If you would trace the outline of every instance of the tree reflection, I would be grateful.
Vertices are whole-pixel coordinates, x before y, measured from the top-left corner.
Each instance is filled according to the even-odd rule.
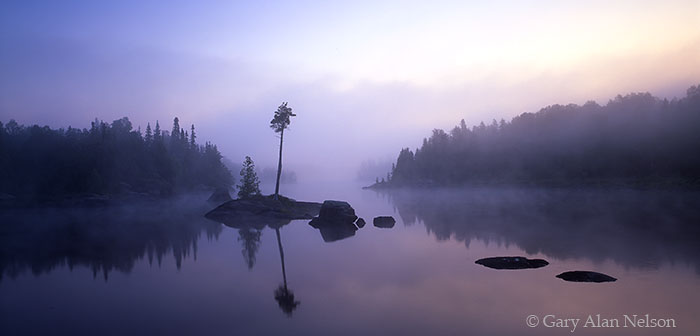
[[[239,238],[238,236],[238,241],[242,241],[243,243],[242,255],[247,265],[249,270],[252,269],[255,264],[256,260],[256,254],[260,246],[260,241],[262,232],[261,230],[249,227],[245,227],[238,230]]]
[[[627,266],[646,268],[681,261],[693,265],[700,271],[700,245],[696,244],[700,237],[700,193],[687,191],[666,191],[607,189],[555,189],[494,187],[490,188],[480,188],[382,191],[396,207],[404,223],[423,222],[428,232],[440,240],[455,239],[468,245],[474,239],[489,243],[514,244],[529,254],[542,253],[558,259],[575,258],[585,258],[597,262],[612,260]]]
[[[278,245],[280,256],[283,278],[283,285],[281,285],[274,291],[274,296],[280,308],[287,316],[291,317],[292,313],[297,307],[301,303],[295,300],[294,293],[288,289],[283,249],[281,241],[280,231],[279,228],[275,228]]]
[[[70,269],[81,266],[89,268],[96,278],[99,274],[107,281],[111,271],[130,273],[137,261],[144,259],[152,265],[155,260],[159,267],[166,256],[171,255],[177,268],[182,267],[182,262],[189,257],[196,259],[197,241],[203,233],[208,240],[217,239],[222,229],[220,224],[209,222],[200,217],[206,205],[190,198],[177,200],[138,202],[116,206],[89,208],[60,208],[4,209],[0,211],[0,282],[4,276],[13,278],[28,270],[36,276],[65,265]]]

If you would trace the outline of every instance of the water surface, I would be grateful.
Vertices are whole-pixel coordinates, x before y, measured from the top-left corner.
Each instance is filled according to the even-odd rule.
[[[548,190],[525,188],[377,192],[359,189],[357,185],[327,184],[313,188],[296,185],[283,186],[286,195],[302,200],[347,199],[368,224],[349,238],[328,242],[304,220],[277,227],[235,229],[201,218],[208,208],[202,195],[162,202],[153,202],[108,208],[77,209],[7,210],[0,215],[0,335],[78,334],[133,335],[161,334],[180,335],[282,334],[343,335],[366,334],[448,335],[461,334],[494,335],[571,335],[571,328],[527,327],[526,318],[530,315],[585,319],[589,315],[623,319],[623,313],[675,319],[676,328],[577,328],[574,334],[619,335],[687,335],[700,331],[700,252],[699,239],[700,199],[696,193],[617,190]],[[476,259],[500,255],[518,255],[549,260],[550,266],[531,270],[492,270],[474,263]],[[554,276],[568,270],[592,270],[618,277],[618,282],[601,284],[569,283]],[[382,215],[393,215],[398,222],[392,230],[372,227],[371,218]],[[280,304],[274,294],[286,282],[298,305]]]

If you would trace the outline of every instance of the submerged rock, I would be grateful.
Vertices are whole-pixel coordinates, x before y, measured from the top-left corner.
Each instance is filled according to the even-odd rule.
[[[596,272],[588,271],[570,271],[559,274],[555,277],[562,279],[566,281],[575,282],[594,282],[598,283],[605,282],[613,282],[617,280],[617,279],[608,275]]]
[[[276,201],[272,195],[268,196],[257,195],[249,198],[232,200],[220,205],[206,214],[205,217],[211,220],[216,221],[235,228],[247,227],[251,226],[256,227],[263,227],[266,225],[273,227],[278,227],[288,223],[292,220],[299,219],[310,219],[319,212],[322,204],[310,202],[300,202],[280,195]]]
[[[396,222],[394,218],[390,216],[378,216],[380,217],[375,217],[373,220],[373,224],[375,227],[384,228],[393,228]]]
[[[531,269],[543,267],[549,264],[546,260],[540,259],[529,259],[524,257],[517,256],[513,257],[492,257],[480,259],[474,262],[477,264],[483,265],[483,266],[495,269],[506,269],[510,270],[523,269]]]
[[[222,188],[217,188],[208,199],[207,201],[211,203],[215,203],[219,204],[230,201],[232,200],[231,196],[230,196],[228,188],[226,188],[220,187]]]
[[[366,224],[365,220],[362,218],[358,218],[356,222],[355,223],[358,228],[363,228]]]

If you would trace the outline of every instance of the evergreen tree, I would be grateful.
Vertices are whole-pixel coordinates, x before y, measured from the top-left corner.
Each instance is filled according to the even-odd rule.
[[[172,142],[176,142],[178,140],[180,133],[179,118],[177,117],[175,117],[173,121],[173,124],[171,134],[171,140]]]
[[[196,145],[195,138],[196,140],[195,129],[194,124],[191,125],[190,140],[190,147],[194,149],[195,147],[196,149]]]
[[[243,166],[240,172],[241,177],[242,176],[240,185],[238,185],[239,190],[238,195],[240,199],[247,198],[252,196],[261,194],[259,187],[259,180],[255,171],[255,167],[254,163],[250,157],[246,156]]]
[[[278,108],[275,112],[273,118],[270,123],[270,126],[276,133],[280,133],[279,157],[275,191],[274,198],[278,199],[279,192],[279,188],[282,166],[282,154],[283,140],[284,130],[289,127],[290,121],[290,117],[297,115],[293,113],[291,107],[287,107],[287,102],[283,102]]]
[[[152,130],[150,126],[150,123],[148,123],[147,126],[144,141],[145,139],[145,142],[150,144],[153,140],[153,135]]]
[[[157,122],[156,120],[156,124],[154,132],[154,140],[157,141],[161,141],[162,139],[162,135],[158,120]]]

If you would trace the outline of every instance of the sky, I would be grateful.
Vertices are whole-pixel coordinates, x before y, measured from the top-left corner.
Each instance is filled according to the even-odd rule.
[[[157,121],[167,130],[176,115],[186,127],[194,122],[201,140],[213,141],[225,156],[238,163],[248,154],[262,167],[275,167],[279,140],[268,126],[274,110],[285,100],[297,115],[285,135],[285,167],[297,172],[301,180],[352,176],[363,160],[394,160],[402,146],[416,148],[434,128],[450,129],[464,118],[468,125],[510,118],[553,104],[584,103],[590,99],[602,104],[619,93],[646,92],[666,98],[683,97],[688,86],[700,84],[700,1],[594,1],[278,1],[59,1],[7,0],[0,2],[0,121],[66,127],[87,127],[94,118],[110,121],[126,116],[138,127]]]

